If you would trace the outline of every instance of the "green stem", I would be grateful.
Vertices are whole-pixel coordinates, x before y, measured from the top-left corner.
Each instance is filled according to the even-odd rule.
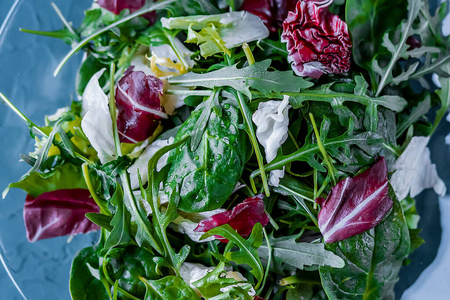
[[[62,14],[61,12],[54,2],[51,3],[51,4],[58,16],[61,20],[66,28],[75,36],[76,36],[78,41],[82,40],[78,33],[76,33],[72,26],[70,24],[65,18]]]
[[[115,96],[115,64],[112,62],[110,65],[110,84],[109,103],[109,107],[111,116],[113,132],[114,141],[116,152],[118,157],[122,157],[122,154],[119,136],[117,126],[117,117],[116,113]]]
[[[251,49],[247,43],[245,41],[242,45],[242,47],[248,61],[249,65],[253,65],[255,62],[255,60]]]
[[[316,125],[314,117],[311,112],[310,114],[309,112],[309,116],[316,136],[317,142],[319,149],[323,156],[324,160],[328,167],[330,175],[331,175],[334,185],[336,184],[336,181],[333,167],[330,161],[329,160],[328,154],[325,149],[322,143],[318,129]]]
[[[153,3],[149,5],[144,5],[144,8],[141,9],[120,20],[117,21],[109,25],[90,35],[81,41],[76,45],[72,49],[62,60],[58,65],[53,74],[56,77],[62,68],[69,58],[73,56],[73,54],[78,51],[93,39],[119,25],[127,22],[134,18],[150,12],[156,10],[165,8],[169,4],[178,0],[166,0],[162,2]]]
[[[263,279],[262,283],[259,289],[256,293],[258,295],[260,295],[262,292],[264,288],[269,272],[270,267],[272,262],[272,255],[273,249],[268,238],[267,233],[264,227],[262,228],[267,245],[268,249],[268,261]]]
[[[103,259],[102,270],[104,274],[105,277],[109,283],[115,287],[116,287],[116,285],[115,281],[113,281],[109,275],[107,268],[106,258],[109,252],[108,250],[108,252]],[[136,297],[128,292],[117,285],[117,290],[124,294],[127,297],[134,300],[140,300],[140,298]]]
[[[82,169],[83,176],[84,178],[89,191],[93,199],[99,207],[100,209],[100,213],[110,216],[112,215],[110,211],[107,207],[105,202],[99,198],[97,194],[96,193],[91,180],[90,177],[88,166],[87,164],[83,163],[81,167]]]

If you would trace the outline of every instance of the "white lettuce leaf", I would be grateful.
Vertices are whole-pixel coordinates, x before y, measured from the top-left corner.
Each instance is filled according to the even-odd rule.
[[[82,115],[81,128],[91,144],[93,148],[97,151],[98,157],[103,165],[104,164],[115,159],[116,159],[116,152],[114,143],[112,123],[111,117],[108,104],[109,101],[107,96],[103,91],[98,81],[105,70],[104,68],[92,76],[86,87],[82,97]]]
[[[271,162],[276,157],[278,150],[288,137],[289,113],[290,106],[289,104],[289,96],[284,96],[283,101],[277,101],[273,100],[265,102],[261,102],[252,117],[253,121],[257,127],[256,134],[258,141],[264,148],[267,162]],[[284,168],[281,170],[270,171],[269,184],[273,186],[279,186],[279,180],[284,177]]]
[[[168,139],[162,140],[156,140],[151,144],[145,148],[145,149],[138,158],[127,170],[130,175],[131,185],[132,189],[134,190],[139,188],[138,171],[141,178],[143,184],[148,183],[148,162],[158,150],[173,143],[174,139],[172,136]],[[167,164],[167,160],[170,152],[167,152],[160,158],[157,164],[157,171],[159,171]]]
[[[426,137],[414,136],[401,156],[394,162],[390,172],[395,171],[390,180],[391,185],[399,199],[405,199],[409,195],[414,197],[427,188],[433,188],[438,195],[442,197],[446,195],[446,187],[444,183],[437,173],[435,164],[432,164],[430,157],[430,151],[427,145],[430,138]]]

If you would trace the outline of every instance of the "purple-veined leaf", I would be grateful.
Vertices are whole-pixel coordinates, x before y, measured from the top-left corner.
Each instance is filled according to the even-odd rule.
[[[391,208],[393,203],[388,194],[389,185],[388,180],[387,166],[384,158],[381,158],[376,164],[369,169],[354,177],[349,177],[343,180],[333,187],[331,192],[326,199],[320,198],[316,200],[320,205],[321,209],[318,216],[318,222],[319,228],[324,238],[324,243],[331,243],[345,239],[375,227],[384,217]]]
[[[161,120],[167,118],[160,101],[163,95],[163,82],[155,76],[147,75],[141,71],[134,71],[132,66],[126,72],[117,85],[115,98],[118,111],[117,124],[121,142],[134,143],[142,141],[151,136]]]
[[[35,198],[27,195],[23,213],[27,232],[27,237],[30,242],[34,242],[38,240],[67,235],[74,235],[80,233],[86,233],[94,230],[98,230],[99,226],[91,222],[84,214],[94,212],[100,212],[99,208],[91,197],[89,191],[85,189],[61,189],[54,191],[43,193]]]

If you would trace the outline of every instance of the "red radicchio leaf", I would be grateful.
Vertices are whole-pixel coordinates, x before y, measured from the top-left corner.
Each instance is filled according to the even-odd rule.
[[[117,125],[120,136],[120,142],[133,143],[142,141],[151,136],[158,125],[160,120],[168,117],[161,107],[160,99],[163,94],[163,82],[155,76],[147,75],[141,71],[132,71],[133,67],[131,67],[126,72],[119,82],[116,91],[115,99],[119,113],[117,119]]]
[[[325,73],[333,73],[337,74],[348,71],[350,67],[351,41],[348,31],[347,24],[340,19],[337,15],[333,15],[327,8],[332,2],[332,0],[299,0],[296,6],[295,12],[289,12],[287,17],[283,24],[282,41],[287,43],[288,57],[288,61],[292,63],[292,68],[297,75],[318,78]]]
[[[326,200],[322,198],[315,199],[321,207],[318,217],[318,222],[319,228],[324,238],[325,243],[331,243],[345,239],[375,227],[384,217],[393,205],[393,201],[388,197],[388,189],[387,166],[384,158],[381,158],[374,166],[353,178],[349,177],[343,180],[333,187]]]
[[[232,228],[236,230],[238,234],[245,238],[249,236],[255,224],[260,223],[263,227],[267,225],[269,221],[269,217],[265,211],[264,201],[263,200],[264,196],[261,194],[248,198],[241,203],[237,205],[230,211],[216,214],[208,218],[202,219],[194,230],[196,232],[206,232],[212,229],[225,224],[229,224]],[[228,240],[218,236],[214,236],[219,240],[226,243]]]
[[[100,212],[99,208],[91,197],[89,191],[84,189],[63,189],[44,193],[35,198],[28,195],[24,206],[24,219],[27,232],[27,237],[30,242],[34,242],[38,240],[67,235],[74,235],[80,233],[85,233],[95,230],[99,230],[98,226],[85,217],[85,213],[96,212]]]
[[[282,27],[282,23],[287,16],[288,11],[293,11],[298,0],[245,0],[240,8],[240,9],[251,13],[261,18],[265,25],[271,32],[275,32]]]
[[[146,2],[146,0],[98,0],[98,5],[117,15],[118,14],[124,9],[130,9],[131,14],[132,13],[136,11],[142,7]],[[144,14],[143,17],[150,21],[150,24],[154,24],[154,23],[156,19],[156,12],[149,12],[151,13]]]

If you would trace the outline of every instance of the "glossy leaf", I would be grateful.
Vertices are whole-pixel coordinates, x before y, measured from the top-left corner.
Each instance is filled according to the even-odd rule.
[[[255,89],[266,95],[271,92],[279,93],[284,92],[297,92],[312,85],[313,84],[299,77],[293,75],[291,71],[266,71],[272,62],[269,60],[264,60],[238,70],[236,65],[223,68],[219,70],[210,72],[206,74],[197,74],[192,72],[169,79],[169,83],[189,87],[196,86],[210,88],[221,86],[229,86],[251,98],[250,88]]]
[[[334,186],[326,199],[318,198],[317,201],[321,207],[318,217],[318,222],[319,228],[324,238],[324,243],[331,243],[345,239],[375,227],[384,217],[391,208],[393,203],[391,199],[388,195],[388,179],[387,166],[384,158],[381,158],[376,164],[369,169],[354,177],[348,177]]]
[[[193,282],[192,284],[201,294],[204,298],[208,299],[224,293],[220,290],[226,287],[237,284],[236,280],[232,278],[228,278],[226,275],[225,266],[225,262],[221,262],[212,270],[207,272],[207,274],[198,280]]]
[[[394,299],[394,285],[398,280],[397,276],[403,261],[410,251],[410,237],[400,204],[391,188],[388,196],[394,200],[393,208],[385,219],[374,228],[344,240],[327,245],[327,249],[332,251],[343,259],[347,265],[341,269],[336,269],[329,267],[319,267],[323,287],[329,299],[333,300],[350,298],[355,299]]]
[[[230,100],[224,100],[220,103],[225,110],[221,118],[214,109],[211,113],[208,125],[197,149],[193,151],[188,143],[171,152],[168,162],[171,166],[167,176],[166,187],[171,191],[170,186],[180,185],[180,201],[177,209],[188,212],[196,212],[212,210],[221,207],[231,194],[236,184],[242,175],[246,156],[246,141],[245,132],[239,129],[240,118],[237,104]],[[182,140],[193,132],[202,113],[202,108],[192,112],[191,116],[185,121],[178,131],[175,142]]]
[[[100,210],[87,189],[63,189],[44,193],[35,198],[28,196],[25,202],[23,214],[27,231],[27,237],[30,242],[34,242],[38,240],[67,235],[74,235],[100,229],[98,226],[85,217],[85,213],[99,212]]]
[[[153,299],[168,300],[176,299],[183,300],[200,300],[200,298],[192,288],[180,278],[175,276],[166,276],[161,279],[157,280],[148,280],[142,277],[139,277],[146,286],[145,300],[155,300]]]
[[[263,202],[264,195],[260,194],[249,198],[238,204],[231,210],[216,214],[200,221],[194,231],[197,232],[207,232],[212,229],[225,224],[229,225],[240,235],[246,239],[251,233],[252,228],[259,222],[264,228],[269,222],[270,218],[265,211],[264,200]],[[225,238],[217,237],[223,242],[229,242]]]
[[[109,295],[102,280],[100,268],[101,268],[100,260],[98,252],[98,246],[91,246],[83,249],[79,251],[73,260],[71,267],[69,286],[71,296],[73,300],[100,300],[109,299]]]
[[[116,190],[110,201],[110,203],[116,207],[116,211],[110,223],[113,228],[105,242],[104,248],[108,249],[114,247],[121,245],[127,245],[132,239],[130,230],[131,222],[131,216],[124,204],[123,199],[123,192],[121,187],[118,184]]]

